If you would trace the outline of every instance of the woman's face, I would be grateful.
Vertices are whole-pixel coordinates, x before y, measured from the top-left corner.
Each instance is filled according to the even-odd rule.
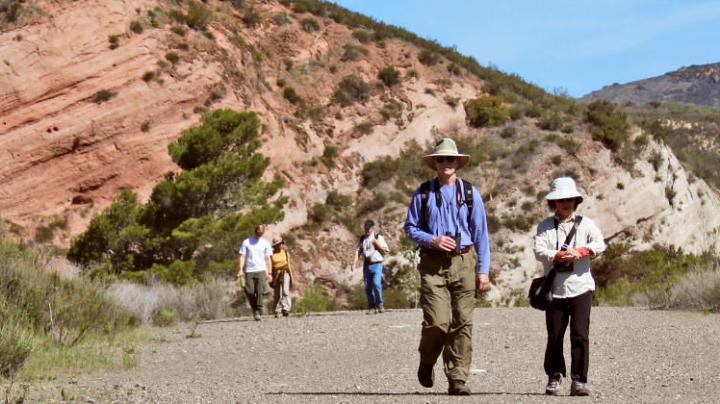
[[[566,199],[560,199],[554,201],[556,211],[562,216],[565,217],[570,216],[574,212],[576,205],[576,198],[568,198]]]
[[[451,176],[456,172],[458,162],[458,158],[453,156],[436,156],[434,158],[436,171],[437,171],[439,175]]]

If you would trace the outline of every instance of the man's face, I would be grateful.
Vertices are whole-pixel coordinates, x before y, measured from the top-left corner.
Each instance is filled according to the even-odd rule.
[[[457,168],[458,158],[453,156],[436,156],[434,158],[436,171],[441,175],[450,176],[454,174]]]
[[[365,234],[369,235],[370,234],[373,232],[373,226],[369,226],[371,227],[365,227]]]
[[[257,226],[255,230],[255,235],[258,237],[264,236],[263,235],[265,231],[265,226],[263,225],[259,225],[261,226]]]

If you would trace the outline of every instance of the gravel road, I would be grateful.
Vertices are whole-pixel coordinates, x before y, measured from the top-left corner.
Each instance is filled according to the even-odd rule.
[[[568,397],[569,384],[564,380],[561,397],[548,397],[543,394],[546,380],[542,366],[545,333],[543,313],[527,308],[475,309],[473,334],[474,344],[472,374],[468,382],[473,392],[472,397],[450,397],[446,395],[447,384],[440,364],[436,365],[437,383],[433,389],[423,389],[416,380],[421,312],[417,310],[390,311],[383,314],[367,315],[360,312],[341,312],[276,319],[266,316],[260,323],[244,318],[203,323],[197,327],[198,338],[187,338],[188,326],[161,330],[159,340],[140,347],[140,365],[132,371],[89,375],[72,380],[71,390],[78,402],[185,403],[420,403],[489,402],[496,403],[573,402],[720,403],[720,315],[621,308],[593,308],[590,335],[591,343],[589,385],[593,394],[587,398]],[[52,381],[57,389],[68,380]],[[566,356],[569,362],[569,340],[566,334]],[[48,401],[47,387],[43,396],[34,399]]]

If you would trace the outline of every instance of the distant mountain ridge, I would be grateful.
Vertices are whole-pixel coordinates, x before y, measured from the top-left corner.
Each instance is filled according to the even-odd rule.
[[[720,62],[702,65],[694,65],[681,68],[663,75],[624,84],[613,84],[592,92],[582,97],[582,101],[591,101],[602,99],[619,103],[626,102],[647,102],[651,101],[688,103],[716,107],[720,107]]]

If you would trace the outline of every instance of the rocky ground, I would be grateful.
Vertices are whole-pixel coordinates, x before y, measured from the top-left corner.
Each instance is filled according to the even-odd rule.
[[[114,403],[289,403],[293,402],[332,403],[411,403],[482,402],[505,403],[528,402],[681,402],[704,403],[716,402],[720,396],[720,338],[720,316],[695,313],[650,311],[642,309],[595,308],[592,315],[590,381],[592,396],[588,398],[568,397],[569,383],[564,382],[561,397],[550,398],[543,395],[545,376],[543,372],[544,326],[543,313],[530,309],[476,309],[474,317],[474,355],[469,383],[473,397],[448,397],[441,366],[435,367],[439,377],[434,388],[425,390],[416,382],[417,348],[422,313],[417,310],[393,311],[378,315],[366,315],[359,312],[343,312],[275,319],[267,316],[260,323],[248,318],[202,323],[196,330],[197,338],[188,338],[188,326],[162,330],[157,341],[141,347],[140,366],[129,372],[88,375],[72,381],[57,379],[49,386],[31,389],[30,401],[59,402],[61,385],[79,402]]]

